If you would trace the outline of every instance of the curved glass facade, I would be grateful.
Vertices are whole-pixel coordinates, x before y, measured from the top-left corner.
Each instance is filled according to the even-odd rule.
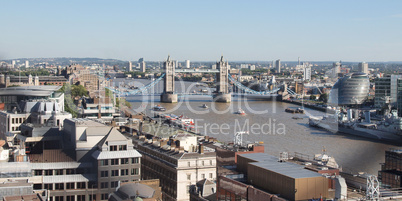
[[[370,83],[367,74],[363,73],[353,73],[352,75],[348,75],[343,77],[338,80],[332,88],[329,97],[328,103],[332,105],[357,105],[361,104],[365,101],[368,96]]]

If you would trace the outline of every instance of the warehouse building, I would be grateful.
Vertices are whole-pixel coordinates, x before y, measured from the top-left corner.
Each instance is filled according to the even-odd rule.
[[[328,178],[327,178],[316,172],[305,169],[304,166],[292,163],[279,161],[278,158],[262,153],[254,153],[252,154],[238,155],[237,167],[238,171],[247,174],[247,182],[258,188],[274,194],[280,194],[280,197],[290,200],[305,200],[322,197],[324,198],[328,197]]]

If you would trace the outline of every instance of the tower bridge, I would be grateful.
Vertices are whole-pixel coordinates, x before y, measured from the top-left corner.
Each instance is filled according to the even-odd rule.
[[[128,89],[112,88],[108,87],[111,91],[121,96],[160,96],[161,102],[170,103],[177,102],[179,97],[188,96],[211,96],[215,102],[223,102],[227,103],[232,101],[232,96],[237,97],[248,97],[256,99],[267,99],[278,96],[277,92],[281,89],[281,86],[268,91],[256,91],[245,86],[231,76],[228,70],[228,62],[224,60],[223,55],[216,64],[217,69],[175,69],[173,59],[172,61],[169,55],[167,59],[163,64],[164,68],[164,73],[160,77],[148,84],[140,88],[132,90]],[[217,83],[216,91],[209,93],[175,93],[175,73],[216,73]],[[163,78],[163,93],[149,93],[157,83],[159,83]],[[233,93],[229,90],[232,84],[238,88],[240,92],[237,93]],[[284,94],[289,92],[282,87]]]

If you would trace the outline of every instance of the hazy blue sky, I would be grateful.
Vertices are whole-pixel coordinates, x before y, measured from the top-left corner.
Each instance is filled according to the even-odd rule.
[[[256,60],[267,61],[280,58],[282,60],[296,60],[299,55],[303,61],[402,61],[402,1],[356,1],[311,1],[307,0],[283,1],[226,1],[222,0],[214,1],[197,0],[191,1],[98,1],[18,1],[0,0],[0,59],[43,57],[89,57],[112,58],[127,60],[138,60],[141,56],[146,60],[164,60],[169,53],[173,59],[183,60],[188,59],[195,61],[205,60],[210,61],[218,60],[222,53],[229,61],[247,60]]]

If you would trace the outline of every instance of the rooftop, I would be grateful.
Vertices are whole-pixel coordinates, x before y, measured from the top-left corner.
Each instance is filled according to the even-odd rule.
[[[30,153],[29,158],[32,163],[46,163],[65,162],[75,162],[75,160],[62,150],[60,149],[57,149],[53,150],[43,150],[43,153],[39,154],[31,154]]]
[[[197,158],[212,157],[216,157],[216,152],[205,152],[202,154],[201,154],[197,152],[187,152],[183,151],[181,152],[177,150],[172,150],[170,145],[165,145],[161,147],[158,146],[150,143],[144,142],[139,142],[142,146],[148,148],[163,154],[169,157],[176,159],[190,159]]]
[[[60,86],[47,85],[43,85],[41,86],[23,86],[15,87],[1,88],[0,91],[0,96],[18,95],[21,96],[45,96],[43,97],[51,96],[53,92],[54,92],[60,89],[62,87]]]
[[[7,196],[3,197],[3,200],[6,201],[41,201],[43,200],[41,196],[38,194],[32,194],[30,195],[25,195],[11,196]]]
[[[316,172],[311,171],[306,169],[305,168],[304,166],[293,163],[287,162],[279,162],[279,159],[273,156],[267,154],[261,153],[254,153],[250,154],[241,155],[242,158],[243,157],[256,161],[257,162],[249,163],[249,164],[253,166],[259,167],[288,177],[296,179],[301,178],[318,177],[322,177],[322,175]]]
[[[90,119],[80,118],[70,118],[65,120],[72,122],[73,124],[74,122],[77,127],[101,127],[98,129],[104,129],[104,127],[108,127],[101,123]],[[109,131],[109,129],[106,130]]]

